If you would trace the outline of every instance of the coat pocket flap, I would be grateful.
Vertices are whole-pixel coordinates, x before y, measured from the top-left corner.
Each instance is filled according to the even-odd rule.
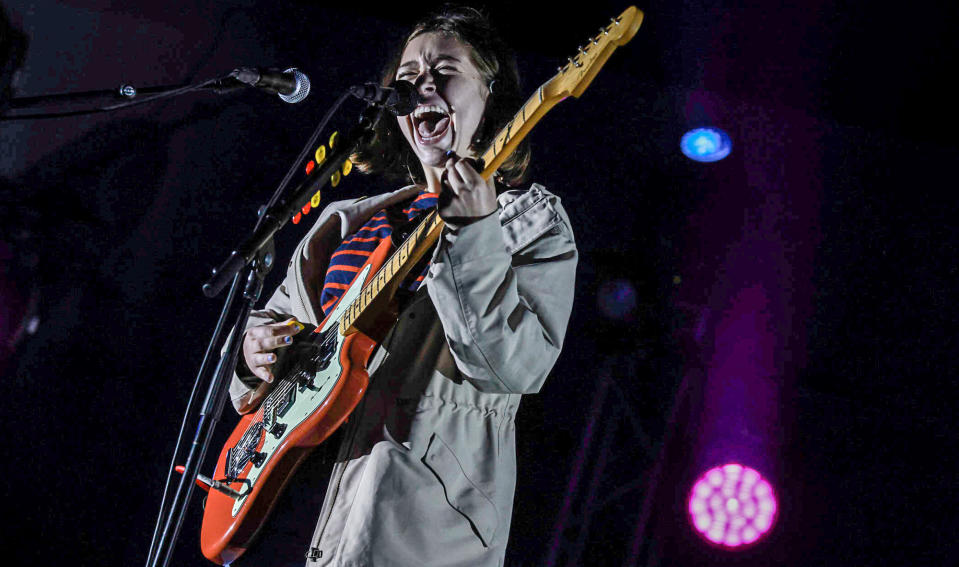
[[[504,242],[507,250],[511,255],[522,249],[554,227],[562,222],[562,218],[548,199],[538,192],[534,193],[531,191],[512,204],[514,206],[523,206],[520,210],[512,209],[514,215],[507,218],[501,217]]]
[[[442,485],[449,505],[465,517],[469,522],[485,547],[489,547],[498,526],[498,516],[495,506],[486,494],[469,479],[454,453],[438,435],[434,433],[430,441],[429,447],[422,461],[436,476]]]

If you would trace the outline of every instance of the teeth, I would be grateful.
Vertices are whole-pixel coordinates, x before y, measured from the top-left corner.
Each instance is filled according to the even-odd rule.
[[[448,113],[447,111],[435,105],[424,105],[416,108],[413,114],[414,118],[420,118],[423,114],[428,113],[437,113],[447,115]]]

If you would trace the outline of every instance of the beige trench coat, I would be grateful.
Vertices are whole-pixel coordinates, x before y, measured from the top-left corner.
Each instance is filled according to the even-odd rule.
[[[457,566],[502,565],[509,532],[516,475],[514,419],[522,394],[538,392],[560,353],[572,304],[577,253],[568,218],[557,197],[536,184],[526,191],[507,191],[498,197],[500,212],[456,230],[444,229],[423,284],[370,362],[371,387],[349,420],[312,541],[307,566]],[[354,232],[378,210],[411,197],[418,189],[413,186],[373,198],[329,204],[296,250],[285,280],[262,310],[254,313],[250,326],[292,317],[318,325],[318,299],[329,256],[344,236]],[[255,378],[235,377],[230,389],[234,405],[241,414],[256,408],[262,396]]]

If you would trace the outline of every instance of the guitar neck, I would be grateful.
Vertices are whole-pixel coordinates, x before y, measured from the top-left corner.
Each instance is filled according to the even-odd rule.
[[[497,134],[490,145],[481,157],[485,165],[482,175],[486,180],[497,171],[497,170],[545,114],[562,99],[558,98],[546,98],[545,89],[550,82],[542,84],[527,100],[516,114]]]

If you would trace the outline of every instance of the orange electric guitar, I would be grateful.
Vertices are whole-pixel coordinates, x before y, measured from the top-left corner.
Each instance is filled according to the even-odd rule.
[[[362,267],[329,316],[297,350],[302,354],[285,368],[277,368],[273,388],[256,412],[243,416],[219,456],[205,508],[201,533],[201,547],[205,556],[216,563],[230,563],[242,555],[265,520],[287,480],[312,449],[330,436],[346,420],[366,391],[369,378],[365,367],[377,343],[376,339],[395,321],[395,292],[405,276],[436,241],[444,224],[434,210],[421,222],[406,241],[394,251],[390,239],[384,240]],[[580,97],[614,50],[632,39],[643,20],[642,12],[631,6],[582,46],[551,79],[539,87],[495,138],[482,157],[484,165],[482,176],[487,180],[543,116],[567,96]]]

